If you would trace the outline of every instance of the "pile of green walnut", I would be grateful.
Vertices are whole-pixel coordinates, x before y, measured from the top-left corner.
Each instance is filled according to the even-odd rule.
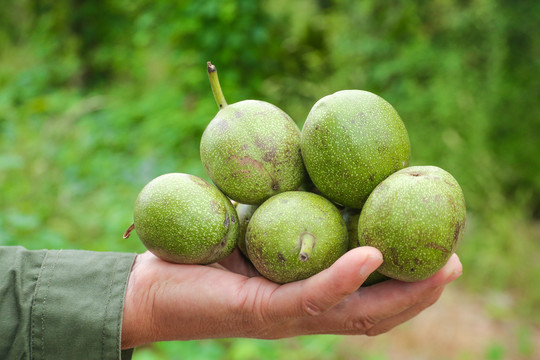
[[[219,110],[202,135],[200,146],[201,160],[213,184],[193,175],[178,173],[165,174],[154,179],[143,188],[135,203],[133,225],[126,231],[125,238],[134,229],[147,249],[164,260],[175,263],[206,264],[217,262],[226,257],[237,247],[264,277],[278,283],[286,283],[307,278],[329,267],[348,250],[360,246],[374,246],[382,252],[385,261],[365,283],[370,284],[389,278],[405,281],[417,281],[428,278],[440,269],[455,251],[463,236],[466,216],[465,200],[461,188],[451,174],[436,166],[409,166],[410,144],[406,128],[397,112],[387,101],[372,93],[360,90],[342,90],[321,99],[311,108],[301,132],[293,120],[281,109],[265,101],[247,100],[227,105],[220,87],[215,67],[209,62],[207,68],[211,85]]]

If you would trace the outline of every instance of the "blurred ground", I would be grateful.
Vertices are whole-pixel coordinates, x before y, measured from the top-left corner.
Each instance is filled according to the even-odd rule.
[[[353,358],[354,349],[358,348],[374,358],[407,360],[494,359],[540,359],[540,327],[526,326],[514,316],[497,317],[497,312],[513,313],[514,302],[510,294],[500,293],[492,293],[481,295],[468,293],[453,285],[448,286],[438,302],[410,321],[381,336],[373,337],[349,337],[341,344],[342,350]]]

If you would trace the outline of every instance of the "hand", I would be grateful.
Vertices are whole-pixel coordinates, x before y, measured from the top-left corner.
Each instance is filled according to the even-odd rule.
[[[148,252],[137,256],[127,286],[122,327],[122,348],[129,348],[156,341],[240,337],[275,339],[310,334],[356,334],[375,335],[383,333],[410,319],[435,302],[447,284],[461,275],[462,268],[458,257],[454,254],[444,268],[427,280],[412,283],[390,280],[372,286],[360,288],[363,281],[382,263],[382,256],[377,249],[370,247],[359,247],[346,253],[329,268],[307,279],[283,285],[276,284],[260,276],[237,251],[220,263],[206,266],[172,264],[161,260]]]

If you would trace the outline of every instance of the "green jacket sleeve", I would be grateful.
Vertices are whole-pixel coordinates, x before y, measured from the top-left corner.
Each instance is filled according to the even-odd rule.
[[[42,250],[32,251],[19,247],[0,247],[0,359],[127,359],[131,357],[131,351],[120,351],[120,342],[124,295],[130,271],[136,254],[86,251],[78,250]]]

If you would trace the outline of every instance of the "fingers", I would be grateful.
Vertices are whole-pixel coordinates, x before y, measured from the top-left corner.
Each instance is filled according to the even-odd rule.
[[[410,319],[428,307],[435,303],[440,296],[446,284],[454,280],[461,275],[462,267],[457,255],[453,255],[445,266],[438,272],[430,278],[420,282],[408,283],[395,280],[391,280],[361,289],[350,297],[344,305],[327,314],[327,321],[336,321],[334,334],[360,334],[377,335],[388,331],[398,325]]]
[[[329,268],[305,280],[284,285],[273,292],[268,304],[270,312],[276,318],[294,318],[306,316],[317,316],[327,311],[352,293],[356,291],[365,280],[382,262],[382,255],[377,249],[370,247],[361,247],[349,251],[339,259]]]
[[[462,272],[462,266],[457,255],[454,254],[444,268],[425,282],[435,287],[433,291],[421,301],[402,312],[394,316],[382,321],[371,328],[366,334],[370,336],[378,335],[387,332],[393,328],[411,319],[427,308],[434,304],[440,297],[446,285],[460,276]],[[437,286],[441,281],[441,285]]]
[[[416,316],[421,312],[435,303],[440,297],[444,289],[444,285],[437,288],[425,299],[404,311],[394,316],[384,320],[376,324],[367,331],[366,330],[366,335],[373,336],[385,333],[397,326],[411,319]]]
[[[365,309],[367,313],[373,314],[379,319],[384,319],[390,316],[404,311],[421,301],[437,288],[452,281],[460,275],[462,271],[462,267],[458,257],[455,253],[443,268],[431,277],[423,281],[407,283],[408,282],[394,281],[384,282],[361,290],[359,294],[365,304]]]

